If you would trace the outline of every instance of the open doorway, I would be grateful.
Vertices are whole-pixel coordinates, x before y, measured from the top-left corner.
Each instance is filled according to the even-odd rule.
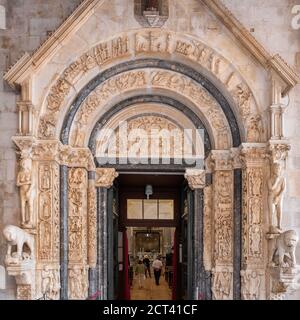
[[[130,259],[129,272],[130,294],[131,300],[171,300],[172,298],[173,281],[174,266],[174,244],[175,228],[157,228],[132,227],[127,228],[128,246],[128,252]],[[154,270],[153,264],[157,263],[157,260],[161,261],[163,267],[158,272]]]
[[[183,174],[155,174],[120,174],[109,196],[108,244],[108,290],[110,299],[139,300],[148,299],[160,300],[187,299],[191,290],[189,286],[189,279],[192,275],[192,270],[188,270],[189,260],[192,261],[193,245],[191,235],[192,227],[190,223],[191,210],[192,206],[188,202],[187,188]],[[162,265],[158,282],[158,273],[154,273],[155,260],[160,260]]]

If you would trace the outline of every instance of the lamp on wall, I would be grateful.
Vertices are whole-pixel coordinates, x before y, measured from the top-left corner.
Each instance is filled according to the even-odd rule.
[[[146,185],[145,189],[145,193],[146,195],[148,200],[149,200],[149,196],[152,195],[153,195],[153,189],[152,185]]]

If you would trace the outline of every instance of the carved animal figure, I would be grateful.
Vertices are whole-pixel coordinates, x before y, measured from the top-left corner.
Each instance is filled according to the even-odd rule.
[[[276,266],[283,267],[288,267],[292,268],[296,266],[296,262],[295,253],[296,247],[299,240],[298,234],[293,230],[289,230],[280,234],[276,240],[276,245],[272,260],[275,264]]]
[[[33,259],[34,255],[34,237],[22,229],[16,226],[10,225],[9,225],[4,228],[3,232],[4,236],[7,241],[8,245],[7,252],[7,259],[14,258],[18,258],[16,259],[21,260],[23,256],[23,251],[24,243],[25,245],[26,243],[30,250],[30,258]],[[16,254],[12,255],[12,246],[17,246],[17,250]]]

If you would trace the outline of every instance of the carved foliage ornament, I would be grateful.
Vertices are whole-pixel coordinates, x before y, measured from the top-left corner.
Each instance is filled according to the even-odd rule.
[[[97,168],[96,171],[96,179],[95,184],[97,187],[110,188],[113,186],[114,181],[119,175],[114,168]]]
[[[205,186],[206,181],[205,170],[191,169],[187,169],[185,174],[185,178],[187,179],[189,186],[192,190],[199,189],[203,189]]]

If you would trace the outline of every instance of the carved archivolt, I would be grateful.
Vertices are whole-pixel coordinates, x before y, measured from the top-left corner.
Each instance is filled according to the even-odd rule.
[[[90,50],[70,65],[52,87],[46,99],[46,105],[42,112],[39,123],[38,134],[40,138],[49,138],[54,136],[58,118],[67,96],[71,89],[85,73],[99,66],[103,69],[103,65],[111,63],[117,58],[122,58],[132,55],[138,58],[140,54],[164,54],[168,56],[172,54],[174,58],[191,60],[199,64],[215,76],[227,89],[230,93],[238,107],[238,111],[247,128],[249,122],[249,130],[255,131],[247,134],[251,140],[255,139],[257,130],[260,130],[261,125],[257,117],[255,121],[258,123],[254,125],[253,120],[248,120],[249,116],[258,112],[256,103],[250,89],[240,75],[227,60],[213,50],[197,40],[191,37],[184,37],[178,34],[162,31],[144,30],[137,33],[129,33],[100,44]],[[125,78],[125,83],[128,82]]]
[[[228,123],[221,108],[208,92],[194,81],[187,77],[172,71],[163,71],[156,69],[147,69],[149,70],[130,71],[107,80],[94,90],[85,100],[75,116],[75,120],[71,130],[71,144],[77,147],[83,147],[85,143],[86,134],[94,123],[94,119],[99,117],[98,115],[104,107],[117,95],[122,96],[127,92],[138,89],[146,89],[150,84],[152,88],[163,89],[175,91],[193,102],[200,110],[209,123],[214,133],[216,140],[217,147],[224,149],[228,148],[231,142],[229,133],[230,131]]]

